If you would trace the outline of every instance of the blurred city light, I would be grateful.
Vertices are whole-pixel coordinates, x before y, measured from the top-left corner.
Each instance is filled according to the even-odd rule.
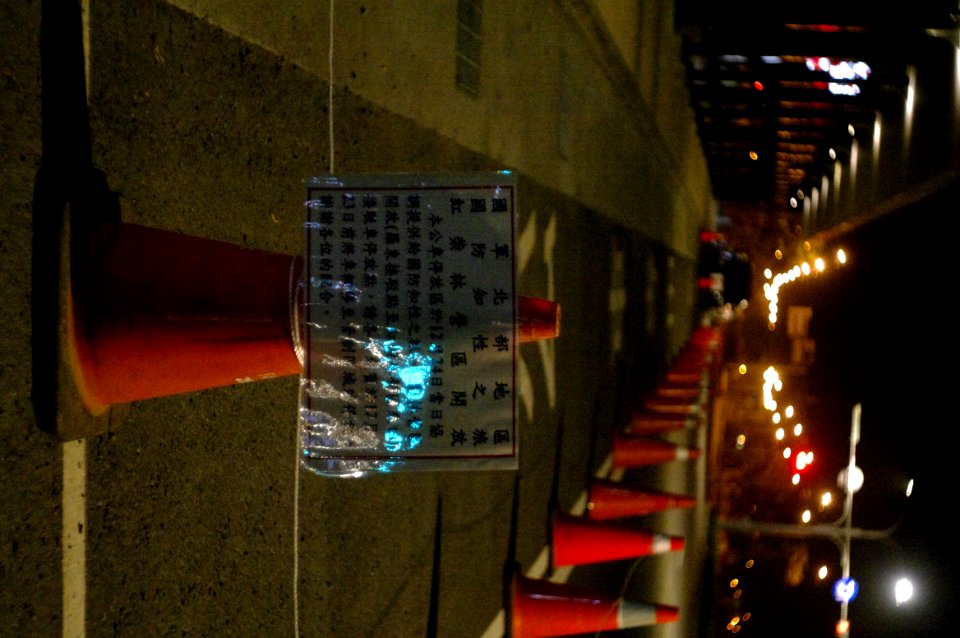
[[[845,577],[837,580],[834,585],[833,591],[835,600],[842,603],[848,603],[856,598],[859,591],[859,584],[853,578]]]
[[[913,597],[914,589],[912,582],[906,578],[901,578],[896,581],[894,588],[895,596],[895,601],[898,606],[908,601]]]
[[[864,480],[864,475],[862,470],[854,465],[842,469],[838,474],[837,482],[839,487],[850,493],[856,493],[862,488]]]
[[[782,286],[799,278],[809,276],[815,272],[818,273],[826,271],[826,264],[821,256],[811,255],[813,267],[808,260],[795,265],[784,272],[775,274],[768,267],[764,272],[764,276],[767,281],[763,286],[764,297],[768,302],[768,325],[771,330],[775,329],[778,318],[779,291]],[[843,249],[837,249],[837,263],[842,264],[846,263],[846,255]],[[775,252],[775,256],[778,261],[783,259],[783,252],[778,248]],[[809,242],[803,242],[804,250],[810,253],[811,247]],[[830,149],[831,158],[836,159],[835,149]],[[791,205],[796,207],[796,200],[791,198]]]

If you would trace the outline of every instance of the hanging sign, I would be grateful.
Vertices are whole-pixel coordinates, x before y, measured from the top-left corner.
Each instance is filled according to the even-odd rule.
[[[306,180],[305,215],[305,274],[302,290],[301,332],[304,366],[300,387],[299,425],[303,465],[320,475],[355,476],[400,470],[516,469],[518,449],[516,415],[517,298],[515,284],[516,175],[510,171],[462,174],[398,174],[322,176]]]

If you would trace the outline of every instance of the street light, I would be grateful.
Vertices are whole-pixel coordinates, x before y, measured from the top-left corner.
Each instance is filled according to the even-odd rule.
[[[842,577],[840,582],[851,583],[856,587],[856,583],[850,577],[850,550],[852,527],[852,518],[853,496],[862,487],[864,478],[862,470],[856,466],[856,448],[860,438],[861,404],[857,403],[852,411],[848,465],[838,474],[838,483],[845,493],[845,500],[842,514],[838,522],[842,523],[843,531],[841,538],[841,565]],[[841,621],[848,621],[848,606],[852,596],[842,598],[841,603],[840,617]],[[843,635],[849,635],[849,624],[845,623],[848,631]]]
[[[894,588],[895,596],[896,605],[898,606],[911,599],[913,594],[913,584],[908,578],[899,578],[896,583]]]
[[[838,473],[837,482],[845,494],[842,513],[838,519],[831,523],[808,525],[801,525],[740,520],[720,520],[720,527],[732,532],[755,533],[794,538],[824,537],[832,539],[839,547],[841,554],[841,578],[834,584],[834,596],[841,606],[840,619],[836,626],[837,636],[848,638],[850,634],[850,625],[848,617],[848,604],[856,595],[859,586],[850,576],[851,541],[855,539],[870,540],[882,540],[888,538],[900,523],[879,531],[852,527],[853,496],[862,488],[864,480],[863,472],[856,464],[856,448],[860,438],[861,404],[857,403],[852,410],[848,464]],[[904,602],[912,593],[912,585],[907,582],[898,584],[897,597],[898,605],[902,595]],[[906,493],[910,496],[910,487]]]

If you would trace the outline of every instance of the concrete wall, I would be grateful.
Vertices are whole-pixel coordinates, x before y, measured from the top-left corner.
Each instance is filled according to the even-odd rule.
[[[96,135],[103,143],[121,127],[128,128],[126,143],[103,148],[104,161],[127,167],[149,161],[163,163],[172,183],[156,184],[169,192],[197,188],[192,202],[223,188],[219,181],[231,172],[247,176],[235,196],[240,210],[261,204],[292,236],[289,215],[299,215],[296,184],[302,176],[329,172],[450,171],[495,168],[515,169],[526,182],[555,194],[573,214],[598,215],[670,253],[680,289],[667,288],[671,351],[679,347],[688,333],[695,291],[681,287],[692,280],[698,228],[713,225],[715,209],[686,91],[670,3],[659,1],[616,10],[610,2],[599,9],[584,2],[486,3],[483,8],[480,95],[470,95],[455,86],[457,4],[336,2],[331,60],[330,5],[289,2],[281,12],[273,2],[228,3],[201,0],[179,3],[202,31],[213,29],[245,45],[233,59],[196,50],[202,43],[165,29],[142,32],[143,19],[174,7],[146,5],[131,13],[120,29],[142,29],[136,36],[111,43],[112,26],[96,14],[110,3],[93,3],[92,105],[110,131]],[[206,157],[188,184],[182,184],[182,156],[209,149],[214,135],[236,147],[212,161]],[[261,232],[251,227],[239,233],[207,226],[191,231],[209,237],[262,243]],[[234,90],[221,74],[264,74],[255,97],[241,81]],[[168,117],[155,125],[161,149],[146,151],[142,137],[151,133],[143,118]],[[133,62],[125,86],[138,87],[139,95],[114,95],[117,75]],[[625,23],[639,21],[637,47],[610,35],[630,31]],[[113,185],[128,197],[142,187],[142,167],[131,184]],[[520,211],[541,209],[528,188],[521,192]],[[150,224],[159,222],[146,211],[130,209],[131,218]],[[287,189],[267,187],[271,174],[290,185]],[[118,53],[116,48],[129,48],[116,63],[96,63]],[[632,74],[626,56],[636,61],[640,74]],[[231,166],[239,154],[247,154],[241,166]],[[118,182],[126,176],[106,165]],[[151,90],[154,75],[166,83]]]
[[[512,2],[483,2],[480,92],[476,98],[458,89],[455,82],[457,4],[421,1],[392,3],[336,2],[333,15],[331,76],[329,4],[312,2],[286,2],[282,12],[270,0],[237,3],[211,0],[184,0],[173,4],[290,62],[320,81],[332,81],[335,96],[356,95],[391,117],[407,119],[438,138],[451,141],[485,158],[491,165],[518,170],[526,176],[631,229],[635,229],[689,258],[695,255],[695,237],[688,229],[713,221],[709,185],[686,92],[678,50],[679,41],[672,32],[672,5],[661,2],[642,16],[637,8],[650,2]],[[345,127],[334,133],[335,170],[404,170],[413,159],[431,163],[436,169],[450,168],[430,159],[363,154],[362,159],[350,151],[357,130]],[[655,45],[636,46],[641,28],[645,38],[656,37]],[[334,123],[350,114],[334,101]],[[631,73],[642,57],[643,69],[650,79]],[[656,21],[653,35],[640,17]],[[176,43],[155,43],[160,51]],[[312,127],[326,125],[321,117]]]

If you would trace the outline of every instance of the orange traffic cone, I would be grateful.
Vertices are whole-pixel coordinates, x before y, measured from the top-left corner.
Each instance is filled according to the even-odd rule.
[[[632,488],[613,481],[597,480],[589,486],[586,514],[592,520],[603,520],[645,516],[652,513],[677,508],[688,508],[697,504],[694,497],[653,490]]]
[[[697,383],[704,387],[709,386],[709,372],[707,368],[703,367],[693,367],[689,368],[677,367],[673,367],[665,373],[665,381],[669,383]]]
[[[559,336],[560,324],[560,305],[553,301],[540,298],[518,296],[518,333],[520,342],[524,343],[555,338]]]
[[[716,326],[698,326],[692,333],[688,341],[692,345],[716,350],[723,344],[723,328]]]
[[[691,415],[660,413],[647,410],[641,410],[632,414],[624,428],[624,433],[640,435],[652,434],[685,429],[695,429],[701,425],[701,420],[698,415]]]
[[[678,383],[665,380],[658,383],[654,389],[654,394],[659,397],[681,399],[704,402],[707,395],[707,389],[700,383]]]
[[[652,412],[673,414],[678,415],[696,415],[701,413],[702,409],[702,403],[700,398],[691,399],[683,398],[666,397],[655,395],[649,395],[643,401],[643,407]]]
[[[623,523],[608,523],[560,512],[555,512],[552,521],[552,557],[554,566],[578,565],[619,560],[660,554],[682,550],[684,546],[684,538],[635,528]]]
[[[544,638],[585,634],[647,626],[676,621],[679,617],[679,609],[673,606],[651,603],[629,601],[591,588],[530,578],[516,573],[511,584],[510,638]]]
[[[235,245],[137,225],[108,223],[92,231],[74,264],[72,297],[67,308],[71,335],[71,357],[79,393],[90,412],[100,414],[113,404],[298,373],[300,368],[291,335],[291,272],[296,262],[292,256],[247,249]]]
[[[257,250],[226,243],[128,223],[109,223],[95,228],[74,249],[71,293],[67,301],[70,362],[77,388],[86,409],[94,415],[102,414],[110,405],[297,374],[303,370],[293,338],[296,313],[294,290],[303,274],[303,257]],[[552,301],[528,297],[518,297],[518,329],[520,343],[557,337],[559,333],[560,306]]]
[[[715,354],[711,351],[705,351],[697,349],[683,349],[674,358],[671,363],[672,366],[677,367],[704,366],[709,366],[714,362]]]
[[[613,439],[612,461],[613,467],[630,467],[648,465],[680,460],[696,459],[701,452],[697,449],[678,445],[662,440],[640,437],[627,437],[615,432]]]

